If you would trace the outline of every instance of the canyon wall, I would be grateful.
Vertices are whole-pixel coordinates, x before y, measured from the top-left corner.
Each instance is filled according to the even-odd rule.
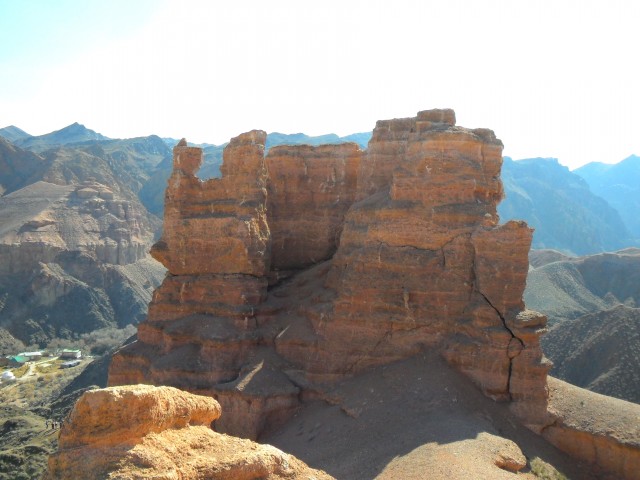
[[[42,181],[37,181],[0,198],[0,326],[26,344],[46,345],[52,338],[69,338],[98,329],[136,324],[144,318],[152,292],[164,276],[164,268],[148,256],[148,250],[153,241],[155,225],[143,212],[142,206],[92,178],[75,185],[58,185]]]
[[[377,365],[409,357],[425,349],[435,349],[473,380],[487,396],[508,402],[534,431],[548,423],[546,375],[548,368],[537,341],[547,319],[524,309],[522,297],[526,279],[531,231],[522,221],[499,225],[495,207],[502,197],[500,174],[502,144],[490,130],[457,127],[452,109],[421,112],[414,118],[379,121],[366,152],[353,144],[315,147],[283,145],[264,154],[265,132],[253,131],[233,139],[225,149],[221,178],[201,182],[196,175],[203,153],[181,142],[174,150],[174,170],[167,187],[164,235],[151,251],[170,271],[151,302],[148,320],[139,327],[138,341],[122,349],[113,359],[109,384],[145,383],[170,385],[218,398],[226,414],[220,429],[252,438],[286,420],[304,397],[321,391],[323,385]]]

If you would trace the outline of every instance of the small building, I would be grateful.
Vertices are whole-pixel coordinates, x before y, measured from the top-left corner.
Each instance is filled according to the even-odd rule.
[[[70,368],[78,365],[82,362],[79,360],[69,360],[71,361],[63,362],[60,366],[60,368]]]
[[[77,349],[63,349],[60,353],[60,358],[78,359],[82,357],[81,352],[81,350]]]
[[[42,357],[42,352],[40,351],[34,351],[32,352],[24,352],[20,353],[15,357],[13,358],[20,357],[26,358],[25,362],[40,360]]]
[[[12,356],[8,357],[9,361],[9,365],[7,365],[11,368],[15,368],[19,367],[23,365],[28,361],[27,357],[26,357],[19,355],[14,355],[16,356]]]
[[[12,371],[6,371],[0,376],[0,380],[3,382],[12,382],[16,381],[16,378]]]

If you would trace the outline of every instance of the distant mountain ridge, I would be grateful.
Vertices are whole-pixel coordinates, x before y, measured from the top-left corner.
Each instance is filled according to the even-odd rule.
[[[631,232],[636,237],[640,237],[640,188],[640,156],[632,155],[615,164],[590,163],[575,170],[574,173],[584,178],[594,193],[602,197],[614,208],[619,212],[621,217]]]
[[[277,132],[268,133],[265,147],[267,150],[273,146],[282,145],[296,145],[303,144],[316,146],[323,144],[335,144],[353,142],[358,144],[362,149],[366,149],[368,143],[372,136],[372,132],[355,133],[347,136],[341,137],[336,134],[328,134],[317,136],[310,136],[303,133],[289,134],[285,134]]]
[[[504,157],[502,176],[506,198],[497,206],[502,222],[512,219],[525,220],[535,230],[532,247],[538,249],[551,248],[575,255],[582,255],[607,251],[614,251],[626,247],[638,245],[638,241],[628,229],[617,210],[610,206],[606,200],[593,193],[584,179],[558,163],[557,159],[549,158],[534,158],[515,161],[508,157]]]
[[[523,219],[535,230],[532,248],[553,248],[572,255],[580,255],[617,250],[624,247],[640,245],[640,217],[635,213],[640,206],[640,157],[631,156],[618,166],[591,164],[572,173],[555,159],[535,158],[515,161],[505,156],[502,174],[506,198],[497,208],[502,220]],[[171,171],[171,149],[179,140],[171,138],[161,138],[154,135],[132,139],[111,139],[78,123],[73,124],[49,134],[34,137],[14,126],[6,127],[0,131],[15,138],[14,145],[36,153],[41,153],[61,147],[79,149],[104,159],[116,169],[147,209],[155,215],[162,216],[166,183]],[[312,136],[302,133],[288,134],[273,132],[267,135],[266,146],[333,143],[356,142],[362,149],[367,147],[372,132],[363,132],[341,137],[335,134]],[[198,174],[202,180],[218,176],[225,145],[201,144],[204,154],[204,162]],[[51,158],[58,154],[47,153],[44,157]]]
[[[109,138],[85,127],[85,126],[76,122],[59,130],[46,134],[38,136],[29,136],[18,139],[13,143],[23,148],[38,152],[45,150],[54,146],[74,144],[96,141],[100,141],[109,140]]]

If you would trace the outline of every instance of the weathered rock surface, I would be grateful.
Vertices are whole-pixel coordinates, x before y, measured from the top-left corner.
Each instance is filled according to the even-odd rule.
[[[554,445],[573,456],[589,463],[597,470],[612,473],[618,478],[631,480],[637,479],[640,472],[640,405],[598,394],[569,384],[549,376],[550,398],[550,409],[558,419],[542,431],[542,435]]]
[[[155,479],[222,479],[227,480],[274,479],[331,479],[324,472],[311,469],[294,457],[268,445],[262,445],[214,432],[210,427],[221,415],[220,405],[212,398],[193,395],[170,387],[152,387],[145,384],[88,391],[79,399],[60,433],[59,451],[50,457],[46,479],[76,479],[80,473],[82,478]]]
[[[340,145],[302,146],[279,146],[271,148],[265,161],[269,172],[267,208],[268,222],[272,240],[271,270],[278,276],[289,270],[298,270],[331,258],[337,249],[346,213],[355,200],[358,171],[363,151],[353,142]]]
[[[202,394],[215,395],[227,413],[219,428],[254,439],[263,429],[298,405],[298,390],[277,368],[268,367],[273,358],[279,366],[286,362],[260,347],[263,335],[258,331],[257,310],[266,298],[271,254],[271,238],[266,218],[267,176],[264,158],[265,131],[253,131],[234,138],[224,150],[223,177],[202,182],[195,175],[202,161],[202,152],[181,142],[174,150],[174,170],[166,193],[164,234],[152,250],[152,255],[166,265],[170,272],[155,294],[149,308],[149,319],[139,328],[138,341],[113,358],[109,384],[148,382],[178,386]]]
[[[416,118],[378,122],[358,175],[358,200],[347,212],[340,243],[327,274],[325,286],[334,296],[325,304],[310,297],[293,302],[299,314],[292,318],[286,309],[277,319],[282,332],[275,340],[277,352],[299,367],[313,380],[326,381],[376,365],[412,356],[425,347],[442,349],[446,357],[476,381],[486,393],[494,398],[528,403],[527,414],[532,424],[545,421],[545,378],[548,367],[544,362],[536,339],[544,326],[544,318],[533,314],[517,317],[524,308],[522,298],[528,266],[527,255],[532,235],[526,224],[513,222],[498,227],[496,205],[503,195],[499,177],[502,145],[489,130],[455,127],[453,111],[420,112]]]
[[[262,131],[254,131],[235,137],[225,149],[221,170],[223,177],[202,182],[195,176],[202,162],[202,149],[179,144],[174,150],[174,168],[166,194],[165,205],[165,220],[162,237],[152,250],[152,255],[166,266],[172,275],[207,274],[237,274],[261,277],[268,271],[270,256],[269,230],[266,221],[266,181],[267,175],[264,160],[264,144],[267,134]]]

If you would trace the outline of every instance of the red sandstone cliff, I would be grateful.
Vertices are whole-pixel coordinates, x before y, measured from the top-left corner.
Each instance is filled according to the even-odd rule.
[[[307,382],[331,381],[376,365],[408,357],[426,348],[436,349],[473,379],[487,395],[500,400],[510,400],[534,428],[546,422],[546,366],[537,340],[545,318],[523,310],[522,293],[525,286],[531,231],[523,222],[499,226],[495,207],[502,196],[500,173],[502,144],[490,130],[457,128],[453,110],[423,111],[413,118],[378,122],[367,152],[351,144],[319,147],[297,146],[276,147],[264,158],[265,132],[253,131],[233,139],[224,152],[223,177],[202,182],[195,176],[203,153],[182,143],[174,150],[174,170],[167,187],[164,235],[151,251],[170,271],[150,305],[149,320],[139,327],[139,341],[115,356],[110,375],[111,384],[146,382],[166,384],[216,396],[228,413],[224,427],[252,438],[294,409]],[[298,275],[300,279],[267,289],[267,282],[326,260],[325,264]],[[246,409],[252,420],[235,418],[234,412]],[[300,281],[312,284],[312,289],[299,288]]]
[[[203,154],[182,142],[174,150],[174,169],[166,192],[165,233],[152,252],[170,271],[151,302],[148,320],[139,327],[138,341],[122,349],[113,359],[109,384],[145,383],[170,385],[217,398],[226,413],[219,423],[221,430],[252,438],[286,421],[304,398],[322,393],[323,386],[371,367],[414,356],[425,349],[439,352],[495,400],[510,402],[512,410],[534,431],[539,431],[554,421],[547,411],[549,367],[538,344],[547,318],[525,309],[522,297],[527,273],[531,231],[522,221],[499,225],[495,207],[503,195],[500,177],[502,144],[490,130],[457,127],[452,109],[420,112],[416,118],[379,121],[365,153],[354,145],[277,147],[264,156],[265,132],[253,131],[233,139],[224,151],[223,178],[202,182],[195,176]],[[301,269],[293,278],[281,280]]]
[[[271,149],[266,159],[267,169],[269,173],[268,184],[267,217],[272,240],[271,270],[280,278],[287,270],[296,270],[316,264],[332,257],[338,247],[346,212],[355,200],[359,166],[363,153],[356,144],[349,144],[313,146],[278,146]]]

